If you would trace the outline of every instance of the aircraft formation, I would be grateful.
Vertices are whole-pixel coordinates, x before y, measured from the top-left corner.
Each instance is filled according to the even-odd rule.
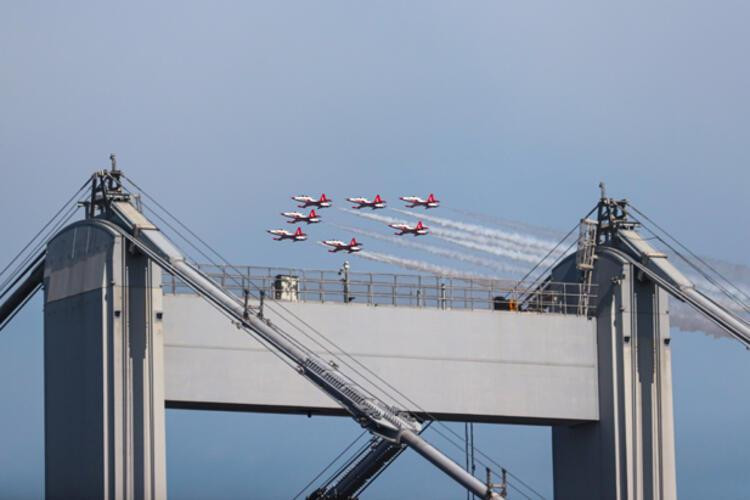
[[[280,212],[282,216],[289,220],[285,221],[290,224],[311,224],[320,223],[323,218],[315,211],[332,206],[333,200],[328,198],[324,192],[318,199],[305,195],[292,196],[291,199],[299,203],[297,207],[303,209],[312,207],[308,214],[297,211]],[[341,251],[352,253],[361,251],[364,246],[353,237],[348,244],[340,240],[324,240],[319,243],[331,248],[328,252],[335,253]],[[350,208],[357,209],[369,208],[373,210],[386,208],[387,202],[378,194],[371,200],[365,197],[350,197],[345,199],[354,205]],[[429,209],[438,207],[440,202],[431,192],[426,199],[416,196],[403,196],[398,199],[407,203],[406,208],[422,208]],[[429,228],[419,220],[416,225],[402,224],[387,224],[390,228],[399,231],[393,234],[400,236],[410,234],[414,236],[420,236],[429,234]],[[308,236],[299,225],[294,232],[283,229],[271,229],[266,231],[273,236],[275,241],[290,240],[294,242],[307,240]]]

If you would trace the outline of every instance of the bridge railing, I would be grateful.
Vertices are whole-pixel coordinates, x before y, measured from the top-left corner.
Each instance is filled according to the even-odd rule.
[[[580,283],[548,282],[533,291],[526,290],[524,284],[511,280],[498,280],[478,278],[460,278],[429,275],[347,272],[247,266],[224,266],[200,265],[200,269],[218,284],[242,298],[245,289],[256,299],[262,290],[267,299],[276,300],[315,302],[332,302],[446,309],[493,310],[519,310],[531,312],[578,314],[578,302],[584,289]],[[165,293],[192,293],[191,289],[176,277],[164,274],[163,289]],[[588,302],[594,305],[595,299]]]

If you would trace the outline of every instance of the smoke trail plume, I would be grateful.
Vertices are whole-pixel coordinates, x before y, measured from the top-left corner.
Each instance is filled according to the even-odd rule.
[[[398,266],[407,269],[428,272],[439,276],[468,279],[501,280],[496,276],[486,276],[437,265],[422,261],[402,258],[388,254],[363,250],[354,254],[359,257],[374,261]]]
[[[370,231],[348,226],[344,226],[329,222],[328,224],[343,230],[405,247],[412,248],[430,253],[436,255],[496,270],[502,272],[520,275],[525,273],[526,269],[496,261],[439,247],[404,239],[396,236],[384,235]]]
[[[435,227],[431,227],[430,232],[436,237],[471,250],[475,250],[480,251],[501,257],[505,257],[513,260],[536,264],[545,256],[537,250],[532,250],[527,248],[519,249],[518,246],[504,245],[499,240],[493,239],[489,239],[480,235],[475,235],[460,231]],[[388,224],[403,223],[406,221],[387,216],[351,211],[346,211],[360,217]]]
[[[424,220],[440,226],[430,228],[432,233],[437,237],[462,247],[525,262],[532,262],[532,255],[541,250],[552,248],[554,243],[546,237],[555,238],[559,236],[558,232],[517,222],[489,218],[476,214],[454,210],[454,212],[488,220],[503,227],[515,228],[513,232],[502,231],[430,215],[421,215]],[[680,260],[672,251],[666,251],[670,258],[698,288],[736,315],[747,320],[750,294],[750,268],[743,265],[730,263],[710,258],[703,258],[724,277],[731,277],[731,285],[707,268],[703,270],[711,276],[711,280],[721,284],[734,298],[730,300],[726,293],[699,272],[686,266],[680,266]],[[699,331],[716,338],[732,338],[725,331],[687,305],[673,300],[670,307],[670,320],[673,327],[683,331]],[[414,218],[418,215],[408,211],[393,209],[397,212]],[[458,230],[450,233],[449,229]],[[499,240],[502,244],[496,245]],[[513,254],[513,250],[519,253]]]
[[[734,285],[727,285],[722,279],[715,276],[714,272],[708,272],[715,280],[720,282],[741,302],[747,304],[750,300],[750,268],[744,265],[731,263],[707,257],[702,258],[724,276],[731,276]],[[449,207],[447,210],[503,227],[507,227],[530,234],[543,235],[539,240],[543,241],[549,238],[560,238],[562,234],[549,228],[545,228],[524,223]],[[738,305],[727,298],[719,288],[693,269],[685,268],[682,272],[706,293],[710,294],[713,298],[732,309],[738,309]],[[425,215],[424,219],[441,225],[450,222],[453,226],[468,229],[466,224],[456,221]],[[669,255],[671,260],[678,264],[679,260],[674,253],[666,249],[661,249]],[[413,214],[410,212],[396,209],[398,213]],[[482,227],[470,224],[469,226]],[[487,244],[483,240],[481,244]]]
[[[445,207],[445,209],[459,215],[469,217],[482,222],[496,226],[513,229],[517,231],[521,231],[525,233],[534,235],[543,239],[550,239],[558,241],[565,235],[558,230],[546,227],[538,226],[515,220],[507,219],[493,215],[483,214],[467,210],[449,207]]]
[[[426,214],[422,218],[439,226],[430,228],[431,233],[438,238],[469,250],[475,250],[521,262],[535,263],[541,260],[540,252],[553,247],[554,243],[548,240],[494,230],[473,224],[468,224]],[[723,330],[688,306],[677,301],[672,301],[670,319],[672,326],[683,331],[699,331],[714,337],[730,337]],[[740,302],[746,304],[750,289],[750,270],[747,266],[706,258],[708,262],[724,276],[730,276],[738,290],[734,290],[719,278],[715,278],[730,290]],[[684,274],[702,291],[740,317],[747,318],[741,307],[727,298],[724,292],[695,270],[681,266],[678,258],[671,252],[667,250],[671,260],[683,269]],[[387,224],[405,222],[394,218],[380,215],[354,213],[369,219]],[[414,213],[401,210],[395,210],[411,217],[418,217]]]
[[[556,241],[540,239],[532,236],[521,234],[517,232],[510,232],[462,222],[426,214],[418,215],[424,220],[446,227],[457,229],[465,232],[499,240],[504,242],[516,244],[531,250],[547,252],[553,248],[557,243]],[[418,217],[414,213],[400,209],[394,208],[390,210],[413,217]]]
[[[440,228],[430,228],[430,232],[437,237],[443,240],[468,249],[479,251],[501,257],[505,257],[517,261],[526,262],[532,264],[536,264],[545,256],[536,254],[531,254],[526,252],[495,245],[474,241],[468,237],[456,237],[455,234]]]
[[[697,312],[688,305],[672,299],[670,302],[670,326],[675,327],[684,332],[701,332],[715,338],[726,338],[734,340],[733,337],[706,317]]]

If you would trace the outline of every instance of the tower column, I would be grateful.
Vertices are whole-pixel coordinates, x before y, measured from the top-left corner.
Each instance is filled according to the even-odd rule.
[[[573,426],[557,426],[553,428],[553,452],[555,497],[562,499],[676,499],[676,487],[670,342],[667,294],[652,282],[643,279],[636,270],[616,256],[603,251],[597,258],[593,280],[597,285],[597,348],[599,399],[599,422]]]
[[[89,219],[64,228],[48,245],[45,271],[44,352],[45,387],[45,491],[48,498],[166,499],[163,373],[163,337],[161,325],[160,271],[143,256],[130,251],[126,242],[101,220]]]

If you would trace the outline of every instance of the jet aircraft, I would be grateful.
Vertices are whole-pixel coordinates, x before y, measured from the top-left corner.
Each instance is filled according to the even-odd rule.
[[[417,196],[406,196],[400,197],[401,200],[411,204],[406,206],[409,208],[424,207],[427,209],[439,207],[440,201],[435,198],[434,194],[430,193],[426,200],[423,199]]]
[[[307,239],[307,234],[303,233],[301,227],[298,227],[294,233],[292,233],[284,229],[267,230],[268,233],[277,237],[273,238],[275,241],[279,241],[287,239],[291,240],[294,242],[299,241],[303,241]]]
[[[319,199],[315,199],[311,197],[306,195],[302,195],[292,196],[291,199],[301,203],[298,207],[301,208],[306,208],[312,206],[319,208],[331,207],[333,200],[326,197],[324,192]]]
[[[294,224],[301,222],[304,222],[308,224],[318,223],[322,220],[315,211],[315,209],[311,209],[310,213],[307,216],[299,212],[282,212],[281,215],[290,219],[287,223]]]
[[[362,248],[362,244],[356,241],[356,238],[352,238],[350,242],[347,244],[342,241],[338,240],[325,240],[321,242],[325,245],[333,248],[328,252],[335,253],[341,251],[347,251],[348,253],[359,252]]]
[[[428,234],[429,227],[423,225],[422,221],[418,221],[418,222],[415,226],[411,226],[408,224],[401,223],[389,224],[389,228],[390,227],[399,231],[396,235],[412,234],[415,236],[424,235]]]
[[[387,202],[381,198],[379,194],[371,201],[366,198],[362,197],[353,197],[347,198],[347,201],[357,204],[351,208],[357,209],[368,208],[374,209],[378,209],[385,208]]]

